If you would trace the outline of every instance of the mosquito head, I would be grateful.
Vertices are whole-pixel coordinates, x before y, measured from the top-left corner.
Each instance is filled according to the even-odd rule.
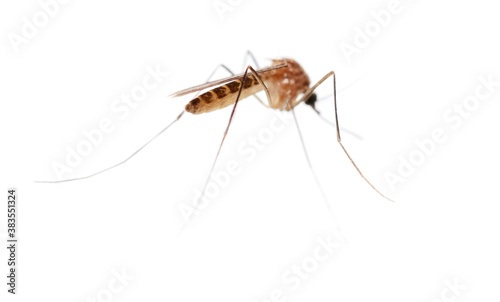
[[[305,104],[309,105],[315,110],[316,110],[315,107],[315,102],[317,101],[317,97],[315,93],[314,93],[312,94],[311,94],[309,98],[305,101]]]

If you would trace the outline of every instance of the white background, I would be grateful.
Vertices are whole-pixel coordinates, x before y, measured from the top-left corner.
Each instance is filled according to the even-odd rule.
[[[42,10],[37,1],[2,2],[0,9],[1,189],[19,188],[19,293],[15,298],[1,285],[1,301],[92,301],[265,301],[277,290],[284,293],[278,301],[443,301],[442,292],[452,301],[498,301],[500,259],[498,172],[499,87],[455,128],[442,115],[474,94],[481,77],[500,81],[500,54],[498,8],[490,1],[399,1],[399,11],[353,55],[347,57],[340,46],[353,43],[358,31],[373,25],[374,14],[388,8],[390,1],[306,1],[295,4],[289,1],[233,1],[233,9],[219,15],[210,1],[69,1],[28,41],[15,48],[8,38],[23,31],[23,18],[30,20]],[[359,177],[336,141],[334,128],[320,120],[309,107],[301,106],[296,110],[312,163],[346,239],[325,261],[320,262],[294,292],[281,277],[295,265],[310,264],[319,238],[337,238],[335,226],[307,165],[295,126],[291,123],[249,161],[237,147],[266,128],[275,114],[250,98],[241,103],[215,171],[223,170],[229,161],[236,160],[243,170],[178,234],[184,222],[178,206],[192,204],[194,190],[202,189],[230,113],[230,108],[197,117],[189,114],[126,164],[91,179],[59,184],[40,184],[32,181],[57,179],[52,167],[55,161],[64,164],[68,146],[73,148],[86,139],[81,131],[95,129],[102,119],[111,119],[115,126],[80,164],[62,178],[83,176],[107,167],[127,157],[177,116],[190,98],[168,99],[168,94],[203,82],[220,62],[240,72],[246,50],[251,50],[263,67],[269,58],[291,57],[300,62],[314,83],[332,69],[337,75],[340,125],[364,137],[362,141],[344,133],[343,142],[367,177],[396,203],[383,199]],[[447,136],[393,192],[384,177],[388,171],[396,173],[401,160],[418,149],[414,141],[428,139],[436,128],[442,128]],[[147,67],[158,68],[169,74],[124,120],[110,108],[113,101],[143,82]],[[122,269],[134,278],[110,296],[108,286]],[[7,260],[6,248],[0,249],[1,283],[6,284]],[[331,97],[317,105],[329,120],[334,119]],[[2,201],[0,220],[2,238],[6,236],[5,205]],[[445,284],[457,280],[462,288],[454,294]],[[319,97],[331,94],[330,80],[318,92]]]

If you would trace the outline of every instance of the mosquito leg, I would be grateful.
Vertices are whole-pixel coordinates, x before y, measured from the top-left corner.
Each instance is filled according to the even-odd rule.
[[[259,65],[255,57],[251,51],[249,50],[246,51],[244,58],[244,63],[243,67],[246,66],[248,66],[247,63],[249,59],[250,58],[252,62],[253,60],[254,66],[258,69],[260,69]],[[265,104],[256,94],[252,95],[263,105],[267,108],[272,108],[267,104]],[[270,99],[267,100],[270,101]],[[254,73],[255,75],[255,72]]]
[[[221,68],[225,69],[227,72],[234,76],[235,74],[235,73],[231,71],[228,67],[223,64],[219,64],[214,70],[209,77],[206,82],[209,82],[215,74],[218,69]],[[268,108],[270,108],[270,106],[266,104],[255,94],[252,96],[254,97],[264,106]],[[257,64],[254,57],[251,53],[252,52],[247,51],[247,53],[245,56],[245,63],[248,55],[250,55],[254,62]],[[200,94],[201,92],[201,91],[197,93],[196,96]]]
[[[67,182],[85,179],[90,178],[119,166],[123,164],[129,160],[144,148],[161,134],[169,128],[173,124],[181,118],[184,112],[184,111],[179,114],[175,120],[163,129],[152,138],[146,143],[128,157],[124,160],[112,166],[92,174],[86,176],[74,178],[60,180],[54,181],[34,181],[40,183],[58,183]],[[219,68],[223,68],[231,74],[234,75],[234,74],[229,68],[222,64],[218,65],[209,77],[207,81],[208,83]],[[261,100],[257,98],[263,105],[267,106]]]
[[[220,67],[224,69],[229,73],[234,76],[235,75],[228,67],[223,64],[219,64],[213,71],[210,75],[206,81],[206,82],[210,82],[213,77]],[[198,92],[197,95],[199,94]]]
[[[272,103],[272,99],[271,98],[270,93],[267,87],[261,78],[252,66],[248,65],[248,66],[245,72],[248,70],[250,70],[253,74],[259,83],[260,84],[263,86],[268,100],[269,105],[270,104]],[[268,106],[267,106],[268,108],[270,107]]]
[[[228,132],[234,116],[243,88],[249,72],[251,72],[259,82],[264,88],[269,99],[268,101],[271,102],[270,95],[268,89],[260,77],[254,69],[249,64],[245,70],[245,71],[241,80],[241,84],[228,122],[228,124],[223,135],[223,137],[216,155],[211,167],[206,181],[201,192],[201,194],[198,199],[196,204],[199,204],[202,199],[203,199],[205,195],[206,189],[209,183],[220,153]],[[179,231],[178,235],[180,235],[183,231],[187,225],[187,220]]]
[[[345,238],[345,237],[342,232],[340,227],[338,224],[333,211],[323,188],[320,183],[318,178],[314,170],[309,157],[305,144],[299,125],[298,121],[296,117],[294,108],[292,106],[291,109],[292,113],[295,123],[301,142],[306,159],[311,172],[319,189],[330,214],[340,236]]]
[[[259,65],[255,57],[251,51],[249,50],[246,51],[244,58],[244,64],[242,69],[244,69],[246,65],[247,67],[248,57],[253,61],[254,65],[257,69],[260,69]]]
[[[327,74],[321,79],[313,86],[309,90],[305,92],[301,99],[297,101],[292,104],[292,108],[304,101],[308,99],[315,89],[327,79],[331,76],[333,77],[333,94],[334,98],[335,116],[336,125],[337,139],[338,142],[347,156],[362,178],[379,194],[386,199],[390,201],[395,202],[383,194],[371,184],[369,180],[365,177],[361,171],[355,163],[343,145],[341,141],[339,126],[337,110],[336,93],[336,80],[334,71],[332,71]]]
[[[150,143],[169,128],[171,126],[181,118],[184,113],[184,111],[178,115],[176,119],[163,129],[137,150],[124,160],[112,166],[95,173],[86,176],[75,178],[61,180],[55,181],[36,181],[34,182],[41,183],[58,183],[67,182],[85,179],[90,178],[97,175],[109,170],[110,170],[123,164],[129,160],[148,145]]]
[[[351,130],[341,127],[340,126],[340,130],[344,133],[346,133],[361,141],[363,140],[363,137]],[[327,119],[322,115],[320,111],[319,111],[315,108],[311,107],[318,115],[324,122],[334,127],[335,127],[335,123],[332,122]],[[352,82],[346,86],[343,87],[337,90],[340,93],[345,90],[346,90],[356,83],[359,79],[353,82]],[[316,103],[320,102],[324,100],[329,99],[333,97],[333,93],[326,96],[317,99],[315,102]]]
[[[340,127],[340,130],[342,130],[342,132],[346,133],[352,136],[357,139],[362,141],[363,139],[363,137],[353,131],[350,130],[342,127]],[[335,127],[335,123],[332,122],[327,119],[318,111],[313,108],[312,108],[324,122],[334,127]]]

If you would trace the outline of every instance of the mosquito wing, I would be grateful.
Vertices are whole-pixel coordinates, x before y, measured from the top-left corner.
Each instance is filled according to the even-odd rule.
[[[199,85],[185,89],[181,90],[170,95],[167,97],[173,98],[183,96],[191,93],[196,92],[207,89],[212,87],[219,86],[232,81],[240,79],[243,77],[244,73],[237,75],[228,77],[214,81],[209,82]],[[285,63],[277,65],[257,70],[255,71],[259,74],[267,72],[273,70],[285,67],[287,66]]]

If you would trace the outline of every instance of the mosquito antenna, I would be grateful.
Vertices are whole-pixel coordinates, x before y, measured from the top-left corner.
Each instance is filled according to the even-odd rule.
[[[333,220],[339,234],[341,236],[345,239],[345,237],[339,225],[338,224],[334,214],[333,209],[332,209],[325,192],[318,179],[317,175],[314,170],[308,154],[302,134],[299,125],[298,120],[297,120],[293,106],[290,106],[295,123],[300,139],[303,150],[310,170],[321,193],[322,197]]]
[[[75,178],[61,180],[53,181],[34,181],[37,183],[58,183],[67,182],[85,179],[90,178],[97,175],[112,169],[123,164],[129,160],[139,152],[143,149],[155,139],[164,132],[171,126],[181,118],[181,117],[184,113],[184,110],[183,112],[179,114],[175,120],[173,121],[167,126],[159,132],[147,142],[137,150],[124,160],[112,166],[95,173],[86,176]]]

